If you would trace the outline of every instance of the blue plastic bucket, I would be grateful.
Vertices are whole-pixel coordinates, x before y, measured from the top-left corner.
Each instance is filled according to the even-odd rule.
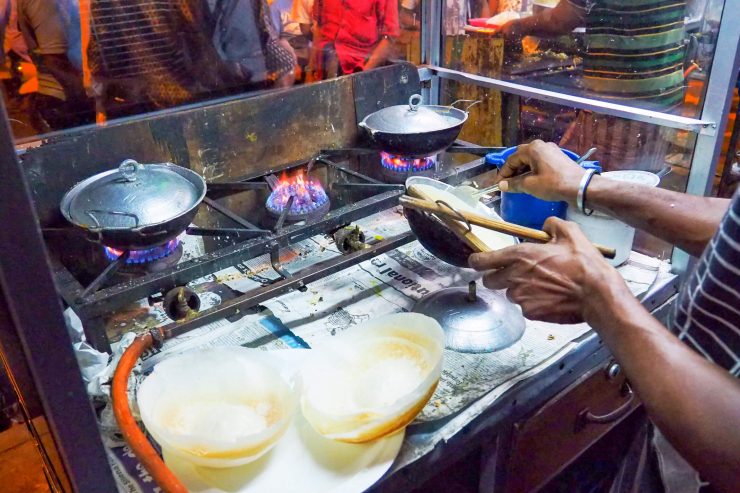
[[[501,192],[501,215],[506,221],[536,229],[541,229],[546,219],[553,216],[565,218],[568,202],[546,201],[525,193]],[[510,156],[516,151],[518,147],[511,147],[502,151],[488,154],[485,159],[488,164],[496,165],[499,170]],[[586,169],[593,168],[601,170],[598,161],[585,161],[580,165]],[[579,158],[577,154],[565,149],[561,149],[568,157],[575,161]]]

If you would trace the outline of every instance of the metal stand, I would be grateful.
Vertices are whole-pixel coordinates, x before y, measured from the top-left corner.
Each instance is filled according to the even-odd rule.
[[[525,321],[520,310],[506,299],[501,293],[488,290],[477,292],[475,281],[471,281],[467,287],[446,288],[426,296],[413,307],[412,311],[432,317],[439,322],[445,332],[446,348],[465,353],[484,353],[497,351],[510,346],[522,337],[525,327]]]

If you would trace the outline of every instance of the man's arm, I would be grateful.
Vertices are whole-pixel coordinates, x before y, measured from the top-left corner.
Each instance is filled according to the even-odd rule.
[[[730,200],[696,196],[635,184],[620,182],[599,176],[594,176],[587,189],[587,207],[604,212],[636,228],[646,231],[671,243],[697,257],[712,237],[729,206]],[[498,179],[502,190],[525,192],[549,200],[563,200],[569,202],[574,208],[579,184],[584,171],[563,154],[555,144],[536,141],[529,144],[520,145],[518,151],[511,156],[499,173]],[[527,170],[533,170],[528,176],[517,177]]]
[[[554,8],[546,10],[539,14],[512,21],[504,25],[501,30],[505,36],[515,38],[520,38],[527,35],[531,35],[544,37],[551,36],[557,36],[567,34],[577,27],[584,25],[585,13],[585,9],[576,5],[570,0],[561,0]]]
[[[368,70],[382,66],[393,56],[394,50],[393,43],[387,38],[382,38],[380,42],[376,45],[364,66],[364,70]]]
[[[728,373],[688,348],[655,319],[634,297],[621,280],[614,278],[610,285],[597,288],[594,301],[588,302],[586,320],[599,334],[621,365],[653,421],[683,457],[720,491],[735,491],[740,481],[740,383]]]
[[[486,272],[483,279],[485,285],[492,289],[507,289],[507,297],[521,306],[527,318],[559,323],[587,322],[602,338],[621,365],[653,420],[674,446],[698,471],[718,489],[729,493],[740,483],[740,383],[717,366],[705,360],[689,349],[647,312],[633,296],[616,270],[608,265],[575,224],[551,217],[545,224],[545,230],[553,236],[553,241],[545,245],[522,244],[492,252],[471,256],[470,263],[473,268]]]

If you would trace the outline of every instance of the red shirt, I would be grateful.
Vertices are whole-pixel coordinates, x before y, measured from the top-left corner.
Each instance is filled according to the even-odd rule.
[[[354,73],[357,69],[362,70],[367,58],[383,36],[395,37],[400,34],[398,18],[398,0],[314,0],[313,15],[320,28],[321,38],[317,45],[322,51],[327,44],[333,43],[342,69],[346,73]]]

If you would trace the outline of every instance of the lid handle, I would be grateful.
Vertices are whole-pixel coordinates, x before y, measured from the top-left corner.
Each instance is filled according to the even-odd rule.
[[[413,94],[409,99],[409,103],[410,111],[417,111],[423,100],[422,96],[419,94]]]
[[[133,182],[137,180],[137,172],[142,169],[143,169],[143,165],[132,159],[125,159],[119,166],[119,171],[125,180],[129,182]]]

